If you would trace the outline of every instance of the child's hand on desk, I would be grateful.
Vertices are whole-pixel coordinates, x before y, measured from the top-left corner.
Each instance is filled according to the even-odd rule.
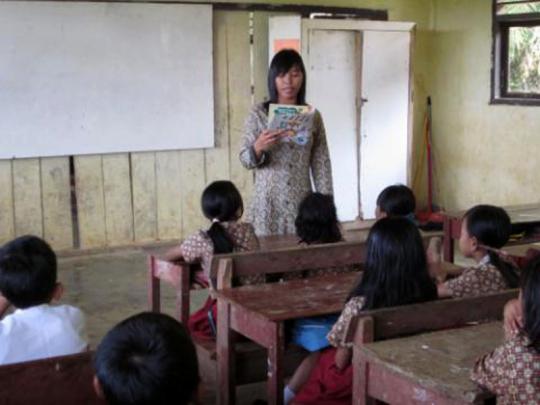
[[[515,336],[520,330],[523,326],[523,317],[521,303],[520,298],[511,300],[505,305],[503,314],[504,318],[504,330],[506,339],[509,339]]]

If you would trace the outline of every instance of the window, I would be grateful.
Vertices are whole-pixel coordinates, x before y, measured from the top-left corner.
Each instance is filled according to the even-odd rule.
[[[513,0],[493,0],[493,32],[492,103],[540,105],[540,0],[533,1]]]

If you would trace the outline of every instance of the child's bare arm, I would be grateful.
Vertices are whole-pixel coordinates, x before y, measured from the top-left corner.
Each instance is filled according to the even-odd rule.
[[[9,301],[4,297],[0,294],[0,319],[2,319],[4,315],[7,311],[10,305]]]
[[[165,253],[163,258],[168,261],[175,261],[179,260],[183,258],[183,255],[181,245],[179,245],[170,249]]]
[[[347,367],[351,362],[352,355],[352,351],[350,348],[346,348],[342,347],[344,348],[338,348],[336,352],[335,359],[335,361],[337,368],[341,370]]]
[[[521,303],[519,299],[510,300],[505,306],[503,315],[504,317],[504,327],[506,341],[515,336],[523,326],[523,319]]]
[[[451,292],[448,288],[445,283],[439,283],[437,286],[438,298],[447,298],[452,297],[452,293]]]

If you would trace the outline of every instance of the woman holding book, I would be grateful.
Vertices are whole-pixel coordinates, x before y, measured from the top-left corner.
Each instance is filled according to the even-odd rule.
[[[304,65],[300,55],[295,50],[282,50],[275,55],[271,63],[268,76],[269,101],[254,105],[247,118],[240,153],[240,161],[245,168],[255,170],[255,189],[247,214],[247,220],[252,223],[258,235],[290,234],[295,232],[295,220],[300,202],[308,192],[315,191],[326,194],[333,194],[331,166],[323,121],[319,112],[306,104],[305,99],[306,86],[305,81],[306,75]],[[275,121],[269,122],[269,114],[276,110],[277,103],[281,109],[291,110],[310,115],[302,117],[302,121],[308,126],[306,131],[301,135],[289,130],[273,129]],[[312,175],[315,190],[312,190],[310,175]]]

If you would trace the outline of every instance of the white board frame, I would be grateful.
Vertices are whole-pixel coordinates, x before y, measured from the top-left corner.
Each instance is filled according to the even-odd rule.
[[[214,146],[213,32],[212,5],[43,1],[0,2],[0,137],[0,159],[201,148]]]

